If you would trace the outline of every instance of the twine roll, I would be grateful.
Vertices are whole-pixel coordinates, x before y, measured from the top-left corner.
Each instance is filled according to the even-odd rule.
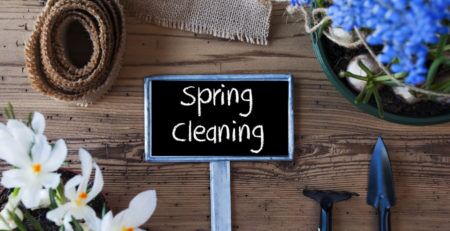
[[[121,68],[125,47],[125,22],[122,8],[117,0],[49,0],[41,15],[38,17],[35,28],[26,46],[25,52],[27,69],[29,73],[29,79],[33,88],[38,91],[55,99],[74,102],[82,106],[87,106],[103,95],[111,86],[118,75]],[[76,48],[77,44],[67,42],[69,28],[78,23],[87,33],[92,47],[90,57],[80,63],[74,63],[69,54],[69,49]]]

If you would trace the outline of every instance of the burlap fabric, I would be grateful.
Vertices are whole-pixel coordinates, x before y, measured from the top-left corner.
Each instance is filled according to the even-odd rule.
[[[251,43],[266,45],[269,34],[270,18],[272,7],[270,0],[121,0],[128,14],[138,17],[146,21],[165,27],[176,28],[181,30],[185,30],[201,34],[209,34],[214,36],[233,40],[236,39]]]
[[[36,26],[26,46],[25,52],[27,69],[29,73],[29,79],[33,88],[55,99],[74,102],[79,105],[86,106],[102,96],[111,86],[118,75],[120,70],[125,49],[125,24],[122,7],[116,0],[48,0],[42,14],[37,18]],[[92,45],[92,53],[82,65],[75,65],[68,55],[69,47],[77,43],[67,43],[66,33],[75,22],[81,25],[88,34]]]

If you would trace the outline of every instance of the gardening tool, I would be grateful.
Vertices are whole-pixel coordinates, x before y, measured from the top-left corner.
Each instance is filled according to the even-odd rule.
[[[332,212],[333,204],[337,202],[347,200],[354,196],[358,196],[358,194],[350,192],[344,192],[330,191],[312,190],[304,189],[303,192],[304,195],[314,200],[320,204],[321,208],[320,222],[319,231],[332,231]]]
[[[389,156],[387,150],[381,137],[379,137],[373,151],[370,167],[369,176],[367,200],[367,203],[378,210],[379,222],[379,231],[390,231],[390,211],[391,207],[396,203],[396,198],[391,167]]]

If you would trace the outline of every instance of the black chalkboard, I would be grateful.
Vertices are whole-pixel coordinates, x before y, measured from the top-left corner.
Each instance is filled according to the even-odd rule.
[[[168,161],[172,162],[183,161],[240,160],[291,160],[293,148],[293,127],[292,78],[288,75],[214,75],[200,76],[159,76],[146,78],[145,88],[146,114],[146,159],[150,161]]]

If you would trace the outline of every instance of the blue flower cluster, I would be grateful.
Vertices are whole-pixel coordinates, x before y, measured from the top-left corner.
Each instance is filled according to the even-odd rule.
[[[439,35],[445,35],[449,33],[449,25],[444,25],[444,21],[450,20],[450,0],[334,0],[332,5],[328,9],[327,13],[332,18],[333,26],[342,28],[348,31],[352,30],[354,27],[362,29],[369,29],[374,32],[367,38],[367,42],[371,45],[384,45],[383,49],[378,58],[381,63],[388,64],[393,63],[390,70],[395,73],[403,72],[408,73],[405,82],[409,84],[418,85],[424,83],[428,71],[426,65],[428,53],[428,45],[439,43]]]
[[[294,6],[310,5],[312,1],[313,0],[291,0],[291,5]]]

